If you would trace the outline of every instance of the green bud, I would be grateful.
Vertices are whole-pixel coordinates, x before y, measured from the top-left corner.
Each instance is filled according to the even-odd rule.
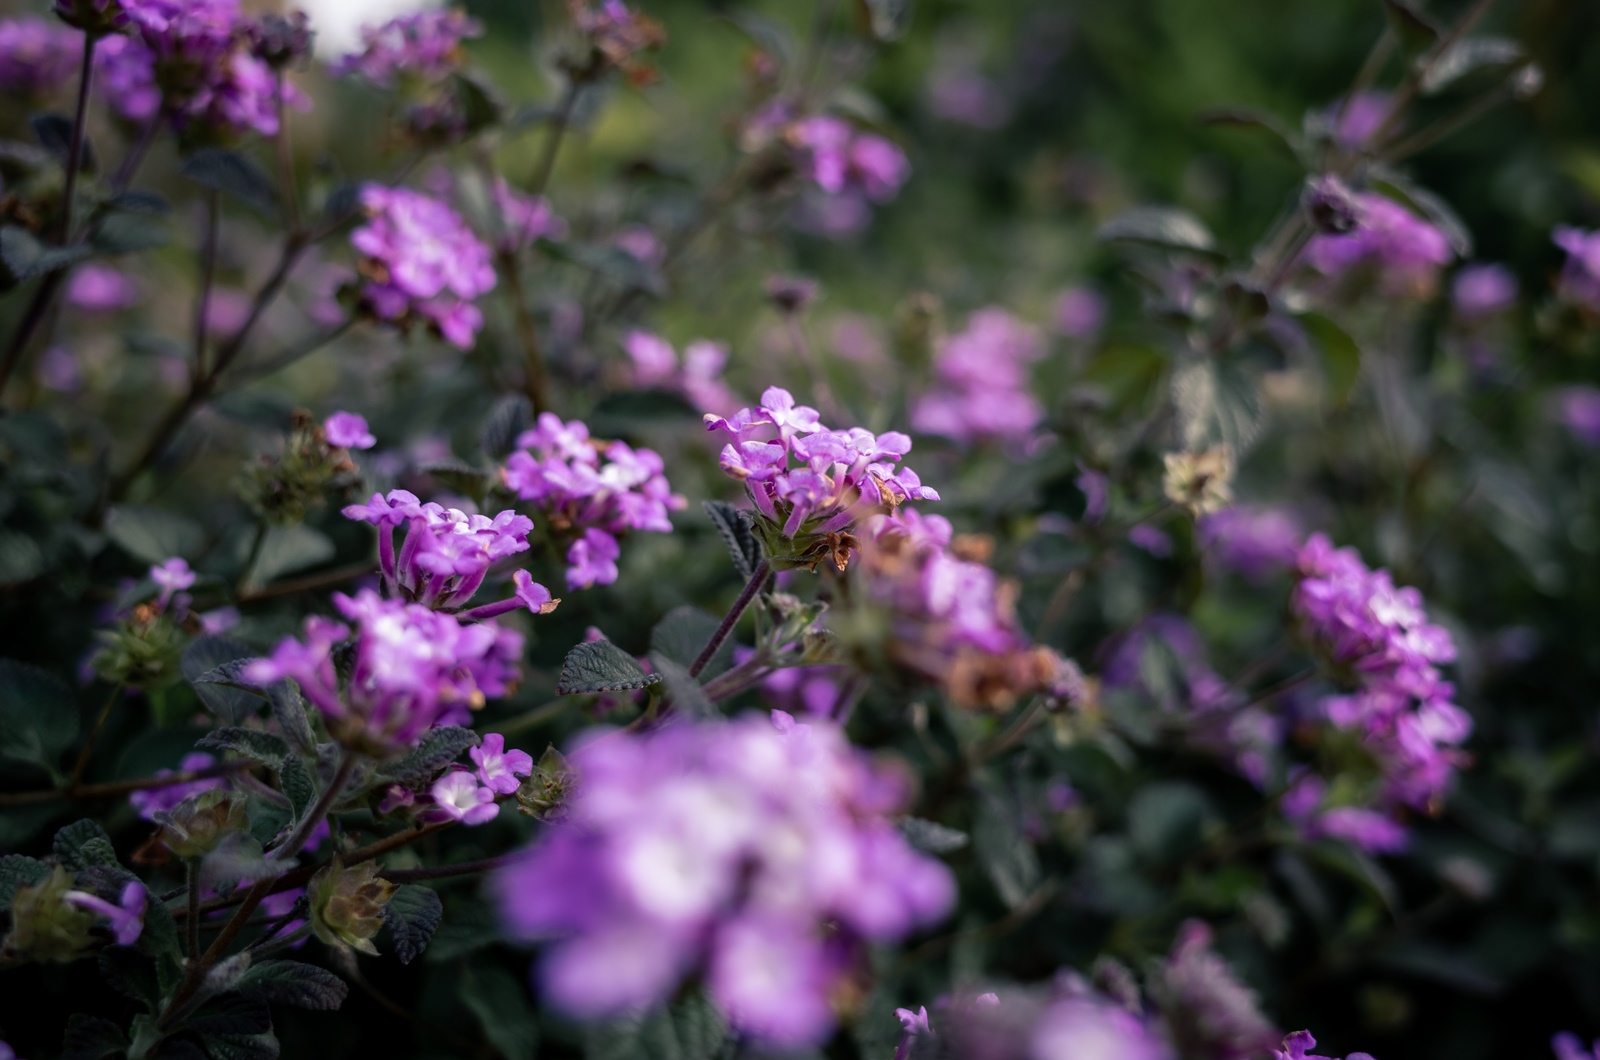
[[[101,645],[91,660],[91,666],[98,675],[109,681],[149,691],[163,689],[177,682],[182,675],[180,665],[181,655],[189,637],[170,617],[147,604],[141,604],[115,626],[98,634]]]
[[[328,444],[323,428],[302,410],[293,414],[290,430],[278,455],[264,454],[244,472],[239,489],[244,500],[269,523],[276,525],[293,525],[302,522],[312,509],[322,506],[329,492],[348,490],[360,482],[360,473],[346,449]]]
[[[395,891],[395,885],[379,877],[376,863],[369,861],[347,869],[337,859],[313,878],[308,887],[312,931],[326,944],[340,950],[352,949],[368,955],[377,955],[378,951],[371,941],[383,927],[383,911]]]
[[[77,959],[95,943],[90,931],[94,924],[93,914],[65,899],[73,884],[72,874],[58,864],[47,878],[35,886],[18,886],[12,902],[12,927],[0,951],[6,958],[47,962],[67,962]]]
[[[158,818],[162,826],[157,838],[174,854],[185,859],[199,858],[213,851],[228,835],[245,831],[249,825],[246,801],[235,793],[213,787],[192,797]]]
[[[576,774],[564,756],[552,745],[547,748],[530,776],[523,781],[515,795],[521,812],[542,821],[559,820],[566,815],[568,802],[576,783]]]

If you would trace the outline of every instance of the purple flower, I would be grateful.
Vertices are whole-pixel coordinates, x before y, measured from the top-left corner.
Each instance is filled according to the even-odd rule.
[[[430,789],[433,805],[431,815],[446,820],[453,820],[469,826],[479,825],[495,818],[499,812],[495,789],[480,785],[472,772],[454,770],[446,773],[433,783]]]
[[[830,116],[814,116],[788,126],[787,138],[796,149],[801,170],[823,193],[827,208],[845,208],[849,213],[848,221],[836,216],[822,225],[823,234],[844,234],[862,227],[870,210],[868,202],[885,202],[895,197],[909,175],[909,164],[900,148],[884,138],[856,131],[848,122]]]
[[[67,901],[89,911],[106,920],[113,933],[117,945],[128,946],[136,942],[142,933],[147,894],[145,887],[137,881],[130,881],[123,887],[117,905],[96,896],[82,891],[68,891],[65,896]]]
[[[1600,388],[1589,386],[1569,386],[1556,391],[1553,398],[1557,417],[1574,437],[1588,446],[1600,446]]]
[[[914,470],[896,465],[912,447],[911,438],[896,431],[877,435],[860,428],[835,430],[824,427],[816,410],[796,403],[789,391],[775,387],[765,390],[759,407],[742,409],[729,419],[707,413],[704,418],[708,431],[722,431],[733,440],[723,447],[720,463],[726,473],[743,483],[756,508],[757,526],[776,569],[812,568],[829,558],[842,572],[855,542],[849,532],[861,520],[873,514],[889,512],[910,500],[938,500],[938,492],[922,485]]]
[[[568,566],[566,576],[569,589],[582,589],[598,584],[613,584],[618,576],[617,559],[620,555],[620,547],[615,538],[601,530],[590,528],[584,530],[582,536],[570,546],[566,558]]]
[[[97,94],[108,100],[113,111],[124,120],[139,124],[147,123],[160,110],[163,95],[157,83],[152,55],[142,42],[129,36],[118,34],[106,37],[99,42],[95,54]]]
[[[667,1000],[687,976],[703,970],[711,999],[736,1026],[756,1037],[785,1045],[822,1041],[833,1027],[829,995],[849,969],[837,955],[862,942],[894,940],[945,915],[955,895],[948,869],[910,848],[888,820],[904,793],[903,786],[825,723],[778,730],[766,719],[748,716],[716,725],[673,724],[644,735],[613,733],[586,742],[571,757],[582,782],[571,805],[571,825],[545,831],[539,843],[493,879],[503,920],[514,935],[551,940],[538,977],[554,1004],[590,1019]]]
[[[185,560],[180,557],[173,557],[150,568],[149,576],[159,589],[158,607],[164,610],[172,600],[175,594],[193,587],[196,577]]]
[[[1504,313],[1515,305],[1518,289],[1515,277],[1502,265],[1484,264],[1464,268],[1456,276],[1452,291],[1452,299],[1456,313],[1465,320],[1479,320]]]
[[[483,736],[480,746],[469,749],[469,755],[477,766],[477,777],[483,786],[500,795],[509,794],[517,790],[520,784],[517,777],[531,775],[534,764],[530,754],[520,750],[505,750],[503,735],[490,733]]]
[[[502,179],[497,178],[493,189],[494,203],[499,215],[501,235],[497,243],[502,252],[514,254],[532,245],[540,239],[560,240],[566,236],[567,224],[554,213],[547,199],[542,196],[534,197],[526,196],[512,188]]]
[[[107,265],[91,262],[79,267],[72,275],[68,283],[66,298],[71,305],[87,312],[116,312],[134,305],[139,299],[138,285],[120,270]]]
[[[1098,333],[1104,323],[1107,312],[1106,301],[1103,295],[1093,289],[1084,287],[1072,287],[1061,292],[1054,303],[1053,312],[1053,324],[1057,333],[1068,338],[1080,340],[1087,339]]]
[[[505,696],[517,679],[523,639],[517,632],[488,623],[464,624],[453,616],[399,600],[385,600],[369,588],[352,597],[336,592],[332,600],[346,623],[317,616],[307,617],[303,640],[285,638],[268,658],[255,660],[245,669],[246,680],[264,685],[286,677],[296,681],[307,698],[323,713],[335,738],[344,745],[381,757],[390,757],[415,744],[427,730],[437,725],[463,724],[486,699]],[[351,642],[347,664],[335,667],[334,648],[347,640]],[[348,677],[341,681],[340,670],[348,666]]]
[[[1273,1060],[1333,1060],[1331,1058],[1310,1054],[1307,1050],[1315,1046],[1316,1041],[1309,1031],[1301,1030],[1290,1034],[1282,1040],[1282,1049],[1273,1052]],[[1369,1054],[1362,1052],[1350,1053],[1346,1060],[1374,1060]]]
[[[601,443],[591,439],[586,425],[578,421],[564,422],[552,413],[541,413],[534,428],[522,434],[500,473],[503,484],[521,498],[539,508],[548,524],[567,540],[568,584],[573,588],[612,583],[617,575],[618,539],[630,531],[671,532],[670,512],[683,508],[685,500],[671,491],[660,455],[649,449],[635,449],[621,441]]]
[[[1130,543],[1157,558],[1169,558],[1173,553],[1173,543],[1169,535],[1159,529],[1146,524],[1139,524],[1130,529],[1127,536]]]
[[[626,335],[623,342],[624,349],[634,364],[634,383],[641,387],[652,387],[673,380],[677,373],[677,355],[671,344],[661,337],[635,329]]]
[[[1360,276],[1373,278],[1381,292],[1390,297],[1423,299],[1431,295],[1436,286],[1439,271],[1455,258],[1449,240],[1436,226],[1416,216],[1395,201],[1372,193],[1354,194],[1357,228],[1345,235],[1319,234],[1310,241],[1305,258],[1314,270],[1334,280]]]
[[[225,781],[220,777],[210,777],[179,784],[175,784],[132,792],[129,796],[129,802],[138,816],[145,820],[155,822],[160,814],[166,813],[189,798],[204,791],[221,786]],[[207,768],[216,764],[216,758],[200,751],[186,755],[181,761],[178,772],[191,772]],[[156,777],[173,776],[174,770],[157,770]]]
[[[1600,231],[1588,231],[1561,225],[1555,229],[1552,236],[1554,242],[1568,254],[1558,284],[1558,294],[1565,301],[1592,312],[1600,312]]]
[[[1305,534],[1297,520],[1288,510],[1273,508],[1229,507],[1202,517],[1198,526],[1201,545],[1225,567],[1252,581],[1259,582],[1293,567]]]
[[[366,419],[358,414],[338,410],[328,418],[324,425],[325,434],[328,442],[331,446],[358,449],[370,449],[376,445],[376,437],[369,431]]]
[[[13,96],[36,97],[47,96],[71,83],[81,61],[83,46],[82,34],[40,18],[27,17],[0,20],[0,89]]]
[[[1555,1035],[1552,1039],[1551,1046],[1557,1060],[1600,1060],[1600,1040],[1595,1041],[1592,1047],[1587,1047],[1577,1035],[1567,1032],[1563,1032]]]
[[[1280,1035],[1262,1016],[1256,994],[1240,983],[1226,962],[1211,949],[1212,931],[1204,922],[1193,920],[1184,923],[1165,963],[1151,973],[1150,992],[1161,1011],[1179,1053],[1195,1060],[1237,1060],[1271,1050]]]
[[[921,1005],[916,1012],[903,1008],[895,1010],[895,1016],[900,1020],[902,1027],[902,1038],[896,1049],[893,1060],[909,1060],[915,1039],[919,1037],[927,1038],[933,1036],[926,1007]]]
[[[1169,1060],[1173,1054],[1164,1041],[1137,1016],[1119,1007],[1086,998],[1070,998],[1051,1006],[1033,1032],[1031,1057],[1042,1060]]]
[[[1388,115],[1391,103],[1389,94],[1380,92],[1365,92],[1334,104],[1328,111],[1328,121],[1334,126],[1333,135],[1336,143],[1348,149],[1376,146],[1368,144],[1368,140],[1375,134]]]
[[[465,60],[463,40],[482,35],[482,25],[454,7],[441,10],[426,10],[400,17],[378,26],[364,26],[361,31],[362,51],[344,56],[331,67],[334,77],[360,76],[378,87],[392,87],[404,79],[430,83],[442,81],[462,66]]]
[[[971,443],[998,438],[1020,440],[1033,435],[1044,416],[1044,409],[1029,391],[1028,365],[1043,355],[1043,345],[1038,331],[996,306],[973,313],[965,330],[941,342],[934,363],[934,387],[914,405],[911,422],[914,429]]]
[[[926,94],[930,111],[940,118],[979,129],[990,130],[1001,127],[1011,115],[1012,103],[994,81],[971,70],[946,68],[938,71],[928,85]]]
[[[347,506],[342,512],[347,518],[372,524],[377,532],[382,576],[390,593],[438,610],[460,611],[481,587],[494,563],[529,549],[528,537],[533,528],[532,520],[508,508],[492,518],[442,506],[434,502],[423,503],[407,490],[392,490],[387,496],[375,493],[366,504]],[[463,620],[483,620],[524,606],[537,615],[551,612],[558,603],[544,587],[533,582],[525,571],[514,572],[515,593],[509,598],[462,613]],[[397,557],[394,547],[393,528],[402,524],[407,526],[405,540]]]
[[[361,204],[368,221],[352,233],[351,245],[363,257],[361,303],[374,317],[408,327],[416,322],[430,328],[456,347],[470,349],[484,320],[473,301],[494,288],[496,281],[489,248],[480,242],[456,212],[438,198],[406,189],[367,183],[361,191]]]

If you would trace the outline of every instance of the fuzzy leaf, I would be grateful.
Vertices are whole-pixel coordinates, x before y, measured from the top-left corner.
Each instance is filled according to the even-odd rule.
[[[533,425],[532,406],[527,398],[520,394],[509,394],[496,401],[484,419],[479,438],[481,451],[486,458],[492,461],[501,461],[515,448],[518,437]]]
[[[273,526],[267,531],[254,565],[247,575],[250,584],[267,585],[279,577],[319,565],[333,558],[337,549],[328,535],[302,524],[286,526]]]
[[[652,630],[650,637],[651,654],[662,656],[685,668],[691,666],[719,626],[719,619],[707,612],[688,604],[671,610]],[[725,667],[727,656],[731,655],[731,637],[707,666],[702,676],[708,678]]]
[[[196,151],[184,158],[179,169],[182,175],[207,188],[232,196],[268,218],[277,218],[279,211],[278,196],[272,180],[253,160],[238,152],[224,149],[205,148]]]
[[[129,1044],[118,1025],[104,1019],[75,1013],[69,1018],[61,1056],[63,1060],[98,1060],[123,1054]]]
[[[310,774],[299,758],[289,757],[283,760],[279,773],[279,780],[282,791],[289,798],[296,820],[303,815],[316,798],[316,791]]]
[[[203,547],[205,535],[200,525],[192,520],[160,509],[129,505],[112,509],[106,516],[106,530],[112,540],[137,560],[158,565],[170,558],[194,555]]]
[[[1333,320],[1319,313],[1304,313],[1298,319],[1307,335],[1321,355],[1330,399],[1334,407],[1342,407],[1349,399],[1360,377],[1361,363],[1361,351],[1354,339]]]
[[[98,963],[102,976],[111,987],[129,999],[143,1003],[151,1013],[159,1011],[162,991],[159,984],[154,961],[148,956],[131,946],[109,946],[99,952]]]
[[[204,706],[225,725],[238,725],[258,710],[262,703],[262,694],[234,686],[233,682],[239,679],[238,667],[222,669],[227,664],[239,663],[258,657],[253,649],[222,637],[202,636],[194,640],[183,653],[181,667],[185,677],[190,681]]]
[[[338,1010],[348,994],[348,984],[336,974],[319,966],[288,960],[267,960],[252,965],[238,982],[237,989],[246,998],[311,1010]]]
[[[286,739],[295,751],[303,755],[314,754],[316,747],[316,740],[308,712],[308,706],[298,687],[293,682],[286,679],[270,685],[266,690],[272,713]]]
[[[1464,79],[1481,72],[1488,72],[1500,76],[1520,66],[1526,57],[1525,51],[1516,41],[1501,37],[1489,36],[1473,36],[1457,42],[1434,63],[1421,82],[1423,93],[1427,95],[1436,94]]]
[[[50,247],[43,244],[28,230],[15,226],[0,227],[0,262],[13,282],[20,282],[68,267],[90,256],[90,248],[81,244],[68,247]]]
[[[651,652],[650,661],[664,682],[675,710],[687,717],[697,719],[717,718],[721,715],[716,706],[706,694],[699,680],[689,674],[687,668],[657,652]]]
[[[473,730],[455,726],[443,726],[428,731],[411,753],[397,761],[383,767],[380,771],[381,776],[397,781],[428,779],[460,756],[463,751],[478,745],[480,738]]]
[[[753,574],[761,559],[760,545],[750,526],[749,517],[734,505],[721,501],[709,500],[703,503],[705,510],[730,550],[734,563],[742,578],[748,580]]]
[[[0,855],[0,913],[10,908],[17,888],[21,886],[34,886],[50,875],[50,868],[47,864],[27,856],[15,854]]]
[[[280,1055],[280,1044],[270,1031],[253,1035],[215,1034],[202,1034],[206,1054],[213,1060],[276,1060]]]
[[[1096,233],[1096,238],[1103,242],[1126,242],[1169,250],[1210,255],[1216,255],[1215,239],[1209,230],[1198,218],[1186,211],[1171,207],[1148,206],[1134,208],[1106,222]]]
[[[486,1038],[504,1060],[534,1060],[537,1054],[539,1037],[538,1024],[527,1001],[525,986],[509,973],[493,964],[464,965],[461,986],[461,999],[477,1018]]]
[[[269,1033],[272,1025],[269,1007],[265,1001],[245,997],[238,994],[228,994],[208,1000],[185,1021],[185,1028],[204,1035],[254,1036]]]
[[[964,848],[969,844],[970,838],[968,834],[935,822],[916,817],[906,816],[898,819],[895,823],[909,844],[917,849],[931,854],[940,855]]]
[[[262,731],[230,727],[226,727],[212,731],[198,741],[196,746],[202,749],[221,752],[233,751],[278,770],[290,752],[286,743],[278,737]]]
[[[1196,359],[1179,367],[1173,374],[1172,396],[1179,415],[1182,444],[1191,451],[1199,451],[1221,443],[1230,446],[1236,457],[1245,452],[1259,435],[1262,425],[1262,410],[1257,381],[1249,372],[1234,363],[1209,359]]]
[[[87,819],[83,819],[61,828],[56,834],[53,841],[53,851],[58,861],[75,872],[86,870],[95,867],[121,867],[109,836],[97,822]]]
[[[71,687],[52,673],[15,660],[0,659],[0,758],[15,758],[53,767],[57,759],[76,739],[79,727],[78,705]]]
[[[442,919],[442,903],[436,892],[430,888],[416,885],[403,885],[396,888],[390,900],[383,908],[383,916],[390,933],[396,955],[403,964],[408,964],[423,953]]]
[[[661,681],[660,675],[646,673],[633,657],[606,639],[578,644],[566,655],[556,689],[557,695],[623,691],[648,687]]]
[[[890,42],[900,39],[909,28],[912,16],[913,0],[856,0],[857,20],[862,32],[880,42]]]
[[[40,144],[64,165],[69,160],[74,126],[73,120],[63,115],[54,113],[31,115],[29,122]],[[85,138],[80,164],[80,172],[92,172],[95,168],[94,153],[90,142]]]

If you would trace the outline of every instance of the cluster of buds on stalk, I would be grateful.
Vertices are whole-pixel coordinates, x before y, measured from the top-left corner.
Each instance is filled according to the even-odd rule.
[[[305,410],[297,410],[292,416],[290,430],[277,454],[263,454],[246,470],[240,491],[247,503],[271,525],[292,525],[303,521],[312,509],[322,506],[329,494],[345,493],[360,484],[361,474],[350,454],[351,449],[370,448],[375,442],[361,417],[339,412],[320,425]]]

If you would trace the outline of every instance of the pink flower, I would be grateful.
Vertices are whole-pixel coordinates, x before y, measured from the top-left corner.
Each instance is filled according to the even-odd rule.
[[[338,447],[358,449],[369,449],[375,446],[376,438],[370,431],[365,417],[345,411],[339,411],[332,414],[324,424],[325,435],[329,444]]]
[[[491,733],[483,736],[480,746],[470,749],[469,755],[477,766],[476,776],[484,786],[497,794],[505,795],[516,791],[520,783],[517,778],[530,775],[533,769],[533,760],[529,754],[520,750],[505,750],[503,735]]]
[[[445,819],[458,821],[469,826],[475,826],[493,819],[498,815],[499,807],[495,800],[496,793],[492,788],[480,786],[474,774],[456,769],[447,773],[434,782],[430,790],[435,806],[435,811]]]

